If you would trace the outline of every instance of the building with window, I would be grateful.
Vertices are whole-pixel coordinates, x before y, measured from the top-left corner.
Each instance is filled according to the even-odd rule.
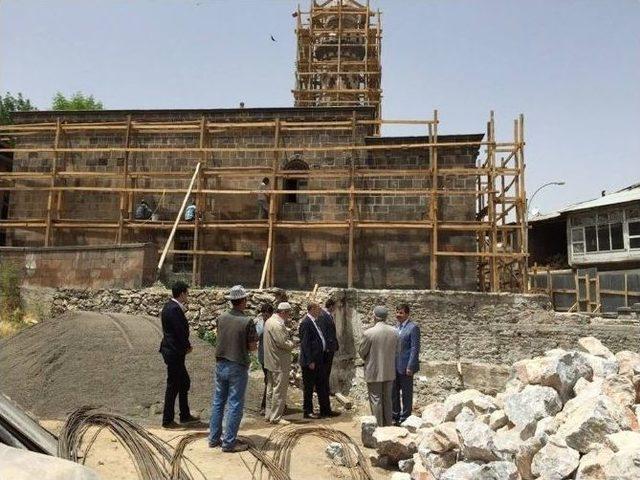
[[[529,245],[531,254],[530,263],[557,267],[568,266],[573,269],[594,268],[601,271],[624,270],[640,268],[640,182],[610,194],[604,194],[599,198],[575,204],[553,213],[534,217],[529,220]]]

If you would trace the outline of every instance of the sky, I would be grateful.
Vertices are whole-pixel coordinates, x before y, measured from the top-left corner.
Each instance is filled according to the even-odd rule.
[[[547,187],[536,195],[530,209],[548,212],[640,181],[640,0],[370,0],[383,14],[382,66],[383,114],[384,118],[428,118],[438,108],[441,134],[484,132],[490,110],[495,110],[498,140],[511,140],[513,119],[521,112],[525,115],[526,184],[529,195],[546,182],[563,180],[567,185]],[[306,8],[308,0],[0,0],[0,92],[21,92],[40,109],[49,109],[54,93],[82,91],[101,100],[106,108],[125,109],[237,107],[241,100],[248,107],[291,106],[295,55],[295,20],[291,15],[299,3]],[[384,130],[384,134],[421,134],[425,132],[396,128]]]

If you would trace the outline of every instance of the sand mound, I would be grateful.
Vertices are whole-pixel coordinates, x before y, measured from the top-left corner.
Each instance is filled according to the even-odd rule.
[[[155,417],[161,412],[166,378],[166,369],[158,350],[161,334],[160,319],[141,315],[107,314],[88,312],[71,312],[57,318],[43,322],[0,342],[0,390],[25,408],[42,418],[62,418],[74,409],[83,405],[97,406],[109,411],[140,417]],[[215,361],[213,348],[192,334],[193,351],[187,358],[187,366],[192,382],[190,397],[192,412],[208,416],[212,387],[212,374]],[[252,378],[248,389],[247,408],[255,408],[259,403],[262,392],[262,378]]]

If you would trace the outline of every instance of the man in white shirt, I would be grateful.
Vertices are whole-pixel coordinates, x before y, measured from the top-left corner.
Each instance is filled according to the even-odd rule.
[[[270,195],[266,192],[269,188],[269,178],[265,177],[262,181],[258,188],[259,191],[257,199],[258,211],[258,219],[268,219],[269,213],[269,209]]]

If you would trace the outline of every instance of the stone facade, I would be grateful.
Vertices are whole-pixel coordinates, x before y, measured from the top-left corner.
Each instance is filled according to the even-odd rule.
[[[0,264],[12,263],[20,270],[24,286],[47,287],[57,287],[62,285],[68,288],[97,289],[120,287],[125,288],[143,288],[154,283],[158,255],[154,244],[131,244],[116,246],[21,247],[0,247]]]
[[[429,231],[425,230],[357,230],[355,241],[354,285],[360,287],[429,288]],[[375,115],[371,107],[335,108],[295,108],[66,112],[31,112],[15,114],[16,123],[53,122],[59,117],[64,123],[124,121],[129,113],[134,121],[194,121],[237,122],[281,120],[307,122],[369,120]],[[346,286],[348,233],[346,228],[331,230],[277,230],[274,262],[276,285],[286,288],[311,288],[316,284]],[[203,257],[203,284],[228,285],[238,283],[255,286],[259,281],[267,248],[266,228],[250,230],[203,230],[199,249],[250,252],[249,257]],[[121,197],[115,192],[68,191],[60,194],[61,218],[71,222],[93,220],[112,222],[112,229],[55,228],[55,245],[113,244]],[[304,190],[348,189],[349,178],[313,178],[281,181],[277,188],[295,189],[301,193],[280,197],[276,217],[284,220],[345,222],[348,217],[348,195],[304,194]],[[202,153],[133,152],[128,159],[130,172],[176,172],[176,177],[135,177],[130,187],[160,189],[185,188],[197,162],[203,160]],[[311,129],[281,131],[280,146],[299,148],[352,144],[399,144],[427,142],[427,137],[372,137],[373,125],[358,125],[356,131]],[[356,219],[363,221],[419,221],[428,219],[430,208],[428,197],[409,193],[405,195],[357,195]],[[474,221],[476,210],[474,195],[455,194],[455,190],[475,190],[474,176],[440,175],[437,186],[449,193],[439,196],[438,220]],[[202,213],[204,221],[245,221],[257,219],[255,194],[210,194]],[[356,165],[384,168],[425,170],[429,165],[428,149],[356,151],[352,157]],[[206,135],[206,148],[273,147],[274,128],[227,128]],[[124,152],[69,152],[59,155],[60,170],[115,173],[123,171]],[[314,171],[351,165],[351,151],[302,152],[281,154],[280,170],[307,168]],[[440,257],[439,262],[439,284],[441,288],[476,290],[476,260],[469,257]],[[48,192],[32,190],[11,192],[9,219],[45,219]],[[222,152],[204,154],[205,167],[272,167],[273,154],[269,152]],[[62,136],[60,147],[123,147],[126,132],[96,130],[68,132]],[[431,179],[425,174],[413,176],[356,177],[356,188],[404,190],[430,188]],[[199,133],[134,133],[130,147],[196,147],[199,143]],[[173,221],[182,200],[182,194],[169,192],[154,194],[132,194],[130,205],[134,207],[144,196],[161,220]],[[266,170],[253,176],[205,176],[202,189],[256,189],[263,176],[269,176]],[[438,152],[438,165],[475,169],[478,147],[441,147]],[[15,153],[13,170],[17,172],[49,172],[53,158],[53,152]],[[82,178],[66,176],[57,179],[59,186],[122,187],[122,177]],[[454,234],[441,233],[438,248],[475,251],[475,234]],[[128,229],[126,241],[164,244],[168,229]],[[11,245],[43,245],[43,230],[16,230],[10,238]],[[52,131],[42,135],[18,137],[17,148],[50,147],[55,140]],[[180,250],[192,248],[192,229],[179,229],[173,246]],[[449,135],[438,137],[439,142],[481,141],[482,135]],[[21,181],[22,186],[47,186],[49,179]],[[179,271],[177,260],[172,270]]]

